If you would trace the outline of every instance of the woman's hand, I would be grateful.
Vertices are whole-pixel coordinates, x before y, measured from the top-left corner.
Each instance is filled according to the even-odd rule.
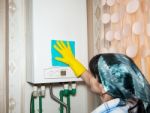
[[[83,73],[87,70],[86,69],[77,59],[76,60],[73,54],[72,53],[71,48],[69,42],[67,42],[67,46],[63,41],[57,41],[55,46],[54,44],[54,49],[60,53],[62,57],[55,57],[56,60],[60,61],[69,65],[74,72],[77,77],[80,77],[82,74]]]
[[[55,57],[55,59],[62,62],[66,64],[69,64],[75,59],[73,54],[71,50],[71,48],[69,43],[68,41],[66,46],[63,41],[56,41],[56,45],[54,45],[55,50],[59,52],[62,56],[63,57]]]

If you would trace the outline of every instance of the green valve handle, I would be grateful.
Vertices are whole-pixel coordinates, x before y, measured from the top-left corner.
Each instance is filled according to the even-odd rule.
[[[76,93],[76,89],[73,89],[69,92],[71,92],[71,95],[75,95]]]

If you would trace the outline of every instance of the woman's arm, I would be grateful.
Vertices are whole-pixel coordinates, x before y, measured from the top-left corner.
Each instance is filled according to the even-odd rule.
[[[66,43],[68,44],[64,44],[64,42],[62,41],[57,41],[55,46],[54,44],[54,46],[55,50],[59,52],[60,53],[62,57],[56,57],[55,59],[64,63],[68,64],[74,72],[77,77],[81,77],[86,84],[88,84],[86,85],[90,87],[92,91],[97,93],[97,91],[98,93],[100,89],[99,86],[101,84],[99,84],[97,79],[93,77],[91,73],[76,59],[72,53],[71,48],[69,42]]]
[[[101,91],[102,87],[101,89],[102,86],[98,81],[97,79],[93,77],[93,76],[90,72],[86,70],[81,76],[81,77],[86,84],[91,90],[93,92],[99,94],[101,93]]]

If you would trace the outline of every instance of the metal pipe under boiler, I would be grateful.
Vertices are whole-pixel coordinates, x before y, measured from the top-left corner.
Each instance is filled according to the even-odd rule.
[[[62,105],[66,108],[66,113],[68,113],[68,108],[67,104],[63,103],[65,102],[60,101],[60,99],[56,97],[53,93],[53,86],[51,85],[49,90],[50,92],[50,96],[53,100]]]

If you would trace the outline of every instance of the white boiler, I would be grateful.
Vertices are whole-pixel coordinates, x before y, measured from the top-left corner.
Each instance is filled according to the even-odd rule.
[[[59,56],[60,54],[56,52],[53,48],[54,43],[55,44],[57,40],[63,40],[64,42],[69,41],[73,52],[76,58],[83,64],[87,67],[88,63],[87,42],[87,15],[86,0],[27,0],[26,6],[27,6],[26,14],[27,18],[26,25],[27,30],[26,31],[27,35],[26,39],[27,55],[27,81],[34,84],[48,83],[59,82],[78,81],[82,80],[80,78],[76,78],[73,72],[69,66],[55,60],[55,56]]]

